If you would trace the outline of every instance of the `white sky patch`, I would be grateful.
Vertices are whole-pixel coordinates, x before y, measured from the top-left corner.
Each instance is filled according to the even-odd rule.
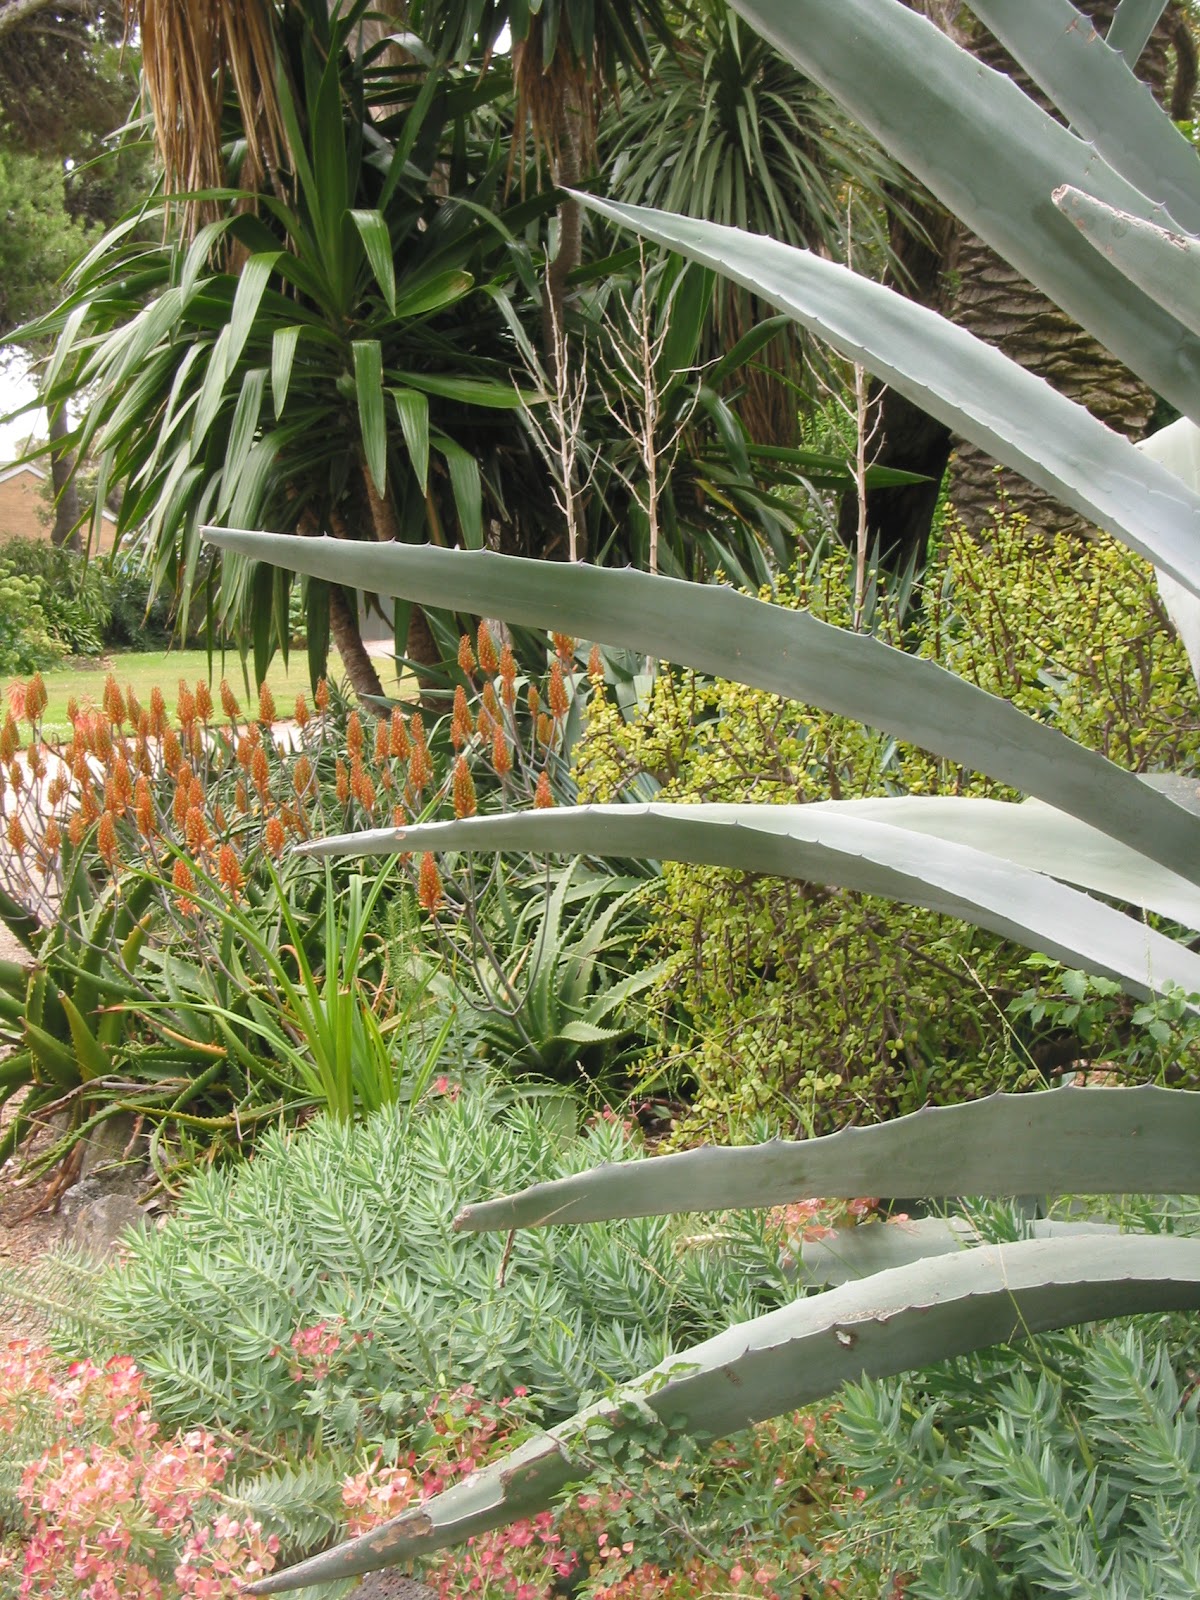
[[[29,372],[29,362],[20,350],[14,350],[0,355],[0,418],[22,404],[36,399],[36,385]],[[40,440],[46,438],[47,424],[44,410],[34,409],[9,423],[0,423],[0,465],[6,464],[21,454],[31,434]]]

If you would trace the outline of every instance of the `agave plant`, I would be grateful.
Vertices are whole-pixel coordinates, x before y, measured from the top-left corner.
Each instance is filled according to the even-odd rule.
[[[1133,995],[1200,991],[1200,959],[1188,944],[1107,903],[1110,899],[1200,928],[1200,819],[1191,779],[1135,776],[930,663],[733,592],[666,579],[411,548],[354,550],[356,583],[428,604],[483,605],[510,620],[621,644],[862,719],[1024,792],[1025,803],[903,798],[803,806],[592,807],[363,834],[311,846],[324,854],[518,849],[671,857],[842,885],[949,912],[1116,982]],[[969,0],[1065,114],[1071,129],[1042,112],[1009,80],[984,68],[898,0],[736,0],[735,9],[854,114],[933,191],[1179,408],[1172,460],[1186,464],[1200,414],[1200,344],[1185,279],[1200,249],[1200,170],[1193,151],[1135,82],[1127,62],[1162,3],[1122,0],[1118,52],[1065,0]],[[1028,1333],[1117,1313],[1200,1306],[1200,1239],[1114,1236],[1082,1226],[1016,1243],[913,1254],[862,1279],[804,1298],[683,1353],[421,1508],[256,1586],[264,1593],[379,1568],[435,1550],[540,1507],[582,1470],[597,1435],[618,1436],[633,1414],[714,1436],[831,1393],[847,1377],[888,1374]],[[1200,1094],[1146,1086],[1003,1096],[807,1142],[697,1151],[584,1174],[468,1209],[457,1225],[478,1231],[666,1211],[764,1205],[809,1197],[1197,1191],[1200,1186]],[[1184,602],[1200,597],[1199,494],[1179,477],[959,328],[840,267],[772,240],[664,213],[589,201],[639,233],[733,278],[1151,560]],[[345,570],[350,553],[331,544],[218,530],[218,544],[324,576]]]

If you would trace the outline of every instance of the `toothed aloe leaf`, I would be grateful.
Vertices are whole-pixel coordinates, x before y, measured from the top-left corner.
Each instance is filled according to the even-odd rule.
[[[923,1260],[802,1300],[742,1324],[663,1362],[651,1372],[444,1492],[361,1536],[248,1587],[248,1593],[269,1594],[361,1574],[429,1554],[546,1507],[566,1485],[583,1477],[596,1454],[588,1438],[598,1441],[607,1459],[613,1436],[637,1426],[639,1417],[676,1431],[717,1437],[826,1397],[847,1380],[892,1374],[1029,1334],[1112,1315],[1200,1306],[1200,1241],[1169,1236],[1118,1238],[1105,1237],[1024,1241]]]
[[[816,255],[769,238],[700,220],[580,195],[581,202],[648,239],[706,265],[760,296],[957,432],[1113,534],[1127,546],[1199,594],[1200,560],[1196,531],[1200,518],[1200,499],[1175,478],[1141,456],[1134,445],[1001,352],[931,310]],[[1131,294],[1129,282],[1107,266],[1120,293]],[[1188,337],[1175,322],[1177,355]],[[1046,189],[1046,210],[1054,188]]]
[[[898,0],[731,0],[733,8],[795,65],[821,85],[972,230],[1183,413],[1200,419],[1200,344],[1173,316],[1126,282],[1082,241],[1049,204],[1052,191],[1068,182],[1133,215],[1151,216],[1153,201],[1111,169],[1093,147],[1054,121],[1007,77],[989,69]]]
[[[1021,790],[1079,818],[1193,881],[1200,881],[1200,820],[1129,773],[999,699],[944,670],[872,639],[830,626],[803,612],[777,607],[714,585],[691,584],[641,573],[402,544],[351,543],[209,527],[204,537],[226,549],[375,594],[399,596],[420,604],[469,611],[632,649],[851,716]]]
[[[839,886],[886,897],[952,915],[1043,952],[1071,966],[1114,979],[1130,994],[1145,998],[1171,985],[1200,995],[1200,955],[1078,891],[967,846],[810,806],[672,805],[587,806],[369,831],[321,839],[300,847],[306,853],[327,856],[388,854],[404,851],[529,851],[686,861]]]
[[[1071,186],[1064,186],[1053,194],[1055,205],[1074,224],[1093,247],[1120,270],[1133,283],[1169,307],[1193,332],[1200,332],[1200,238],[1122,212]],[[1200,167],[1193,152],[1191,160]]]
[[[468,1207],[456,1219],[457,1229],[476,1232],[679,1212],[741,1209],[817,1198],[1003,1196],[1017,1194],[1200,1193],[1200,1093],[1141,1085],[1136,1088],[1067,1088],[1020,1095],[1000,1094],[958,1106],[928,1108],[878,1126],[846,1129],[819,1139],[733,1148],[709,1147],[593,1170]]]
[[[1070,0],[968,0],[971,9],[1067,118],[1074,133],[1089,141],[1107,163],[1150,201],[1165,205],[1177,225],[1194,231],[1200,228],[1200,168],[1194,148],[1157,103],[1148,85],[1134,76],[1122,53],[1107,44],[1094,25]],[[1151,298],[1165,305],[1151,289]],[[1167,306],[1178,316],[1178,307]]]

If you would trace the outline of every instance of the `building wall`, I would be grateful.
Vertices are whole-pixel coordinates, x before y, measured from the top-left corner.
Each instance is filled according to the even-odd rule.
[[[30,468],[22,468],[5,475],[0,468],[0,544],[12,538],[27,538],[49,543],[53,522],[51,502],[45,491],[46,477]],[[92,540],[92,553],[108,554],[113,547],[115,536],[115,520],[106,514],[101,518],[99,542]]]

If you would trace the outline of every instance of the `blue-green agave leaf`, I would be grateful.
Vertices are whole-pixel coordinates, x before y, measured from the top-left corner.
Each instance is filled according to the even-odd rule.
[[[710,1146],[640,1161],[600,1167],[463,1209],[454,1225],[463,1232],[484,1232],[627,1217],[784,1205],[807,1199],[850,1199],[866,1194],[886,1198],[1002,1197],[1017,1194],[1200,1193],[1200,1093],[1146,1085],[1133,1088],[1072,1087],[1019,1094],[998,1094],[965,1104],[929,1108],[876,1126],[846,1128],[821,1138],[736,1147]]]
[[[707,263],[777,307],[965,437],[1067,503],[1193,591],[1200,594],[1200,499],[1173,477],[1138,454],[1137,448],[1029,371],[937,313],[823,258],[770,239],[703,221],[581,196],[589,206],[660,244]]]
[[[410,851],[524,851],[686,861],[844,887],[949,914],[1052,956],[1063,963],[1115,980],[1129,993],[1143,998],[1173,986],[1200,995],[1200,955],[1094,899],[1049,878],[970,847],[814,805],[649,805],[585,806],[367,831],[317,840],[301,847],[305,853],[326,856],[384,855]]]
[[[1132,282],[1170,308],[1188,328],[1200,333],[1200,238],[1123,213],[1068,185],[1055,191],[1053,199],[1059,210],[1071,220],[1094,248],[1112,262]],[[1191,159],[1200,168],[1200,162],[1193,152]]]
[[[1154,202],[1112,169],[1089,143],[1058,124],[1005,75],[991,70],[899,0],[731,0],[731,4],[792,63],[823,86],[948,207],[985,241],[1183,413],[1200,419],[1200,341],[1185,331],[1170,313],[1130,286],[1075,235],[1049,204],[1052,190],[1068,182],[1131,214],[1150,216]]]
[[[371,593],[398,596],[422,605],[468,611],[629,648],[652,658],[670,660],[864,721],[1039,798],[1193,881],[1200,881],[1200,820],[1138,779],[1009,704],[941,668],[871,639],[715,585],[698,585],[641,573],[400,544],[350,543],[209,527],[205,536],[219,546]]]
[[[969,6],[1068,119],[1074,132],[1090,142],[1106,161],[1149,200],[1165,205],[1176,225],[1200,231],[1200,165],[1194,148],[1154,99],[1149,86],[1134,76],[1122,54],[1108,45],[1093,24],[1068,0],[968,0]]]

